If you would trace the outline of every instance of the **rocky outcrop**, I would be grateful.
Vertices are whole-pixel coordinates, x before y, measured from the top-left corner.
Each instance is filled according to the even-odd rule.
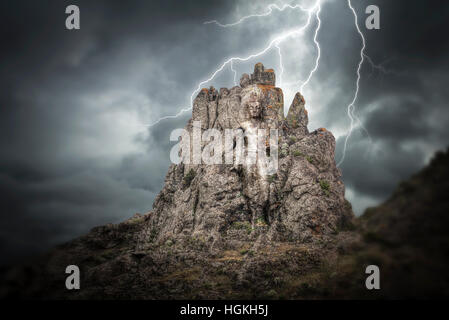
[[[138,236],[137,252],[143,252],[149,248],[169,242],[182,242],[192,237],[203,237],[211,250],[219,250],[228,241],[253,241],[255,245],[261,241],[289,241],[311,242],[315,238],[333,233],[344,221],[351,219],[345,208],[344,189],[340,172],[336,167],[334,158],[335,140],[332,134],[323,128],[309,133],[307,126],[308,120],[304,97],[298,92],[289,110],[287,118],[284,117],[284,101],[282,89],[275,87],[275,75],[273,70],[267,70],[258,62],[251,76],[243,75],[241,81],[242,86],[229,89],[223,88],[218,91],[213,88],[201,90],[193,104],[192,118],[186,128],[193,140],[193,122],[199,120],[202,134],[207,129],[241,129],[245,132],[254,129],[278,129],[279,169],[273,174],[265,175],[253,167],[230,164],[213,165],[203,164],[174,164],[170,167],[163,190],[157,197],[144,229]]]

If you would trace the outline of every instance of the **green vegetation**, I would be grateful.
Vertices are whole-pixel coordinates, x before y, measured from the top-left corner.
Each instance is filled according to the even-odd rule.
[[[287,157],[288,155],[288,149],[281,149],[280,153],[280,157],[281,159]]]
[[[326,195],[329,195],[330,193],[330,186],[329,182],[325,180],[322,180],[318,183],[320,183],[320,186],[323,191]]]
[[[192,181],[195,177],[196,176],[196,172],[192,169],[191,168],[184,178],[184,185],[187,187],[189,187]]]
[[[144,221],[145,217],[140,215],[137,215],[133,217],[127,221],[126,222],[127,224],[132,225],[137,225]]]
[[[256,225],[262,227],[267,226],[267,224],[265,220],[261,217],[259,217],[256,221]]]
[[[298,157],[304,157],[309,163],[313,164],[313,160],[311,156],[307,155],[306,155],[299,150],[294,150],[292,153],[293,156]]]
[[[304,156],[304,154],[298,150],[294,150],[296,151],[293,151],[293,155],[296,157]]]
[[[158,230],[154,228],[153,228],[150,233],[149,238],[148,237],[149,242],[153,242],[156,238],[158,234]]]
[[[243,255],[254,256],[254,251],[249,249],[242,249],[241,251],[240,249],[240,254]]]
[[[237,221],[232,224],[232,228],[234,229],[241,230],[246,230],[249,235],[252,231],[252,227],[250,223],[246,221],[244,222]]]
[[[266,297],[269,299],[276,299],[278,297],[278,293],[273,289],[271,289],[271,290],[267,292]]]
[[[187,240],[189,244],[189,245],[198,250],[202,250],[207,247],[207,243],[205,239],[202,237],[195,236],[193,237],[192,237]]]

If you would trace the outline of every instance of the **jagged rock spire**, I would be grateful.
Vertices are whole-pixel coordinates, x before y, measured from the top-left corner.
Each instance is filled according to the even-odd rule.
[[[240,85],[243,89],[244,88],[252,84],[258,84],[262,85],[275,86],[276,82],[276,80],[275,73],[273,69],[269,69],[265,70],[265,66],[261,63],[257,63],[254,68],[254,72],[250,77],[247,73],[243,74],[240,80]]]
[[[303,96],[298,92],[295,96],[288,113],[286,120],[289,127],[296,129],[303,135],[308,134],[308,113],[305,107],[305,100]]]
[[[251,80],[253,84],[259,84],[275,86],[275,74],[273,69],[267,69],[266,71],[262,63],[257,63],[254,68],[254,72],[251,77]]]
[[[193,121],[201,121],[202,131],[213,128],[222,131],[229,129],[278,129],[280,150],[278,174],[267,177],[251,169],[228,164],[219,165],[189,164],[172,165],[166,179],[166,185],[156,199],[152,213],[147,226],[140,236],[138,250],[143,250],[146,246],[184,239],[193,235],[204,237],[212,247],[228,241],[254,241],[260,239],[292,239],[296,241],[310,241],[314,238],[334,232],[345,217],[344,185],[340,179],[341,174],[336,166],[334,157],[335,139],[330,132],[323,130],[308,133],[308,119],[304,97],[298,92],[285,119],[283,110],[284,100],[282,89],[275,87],[275,71],[257,63],[252,75],[244,74],[239,85],[230,89],[224,88],[217,91],[213,87],[201,90],[193,104],[192,118],[186,128],[193,135]],[[244,230],[235,228],[244,225]],[[151,234],[151,242],[147,241]]]

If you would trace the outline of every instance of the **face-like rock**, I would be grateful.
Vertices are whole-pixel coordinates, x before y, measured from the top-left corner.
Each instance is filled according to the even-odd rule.
[[[261,111],[261,107],[260,103],[257,98],[257,94],[256,93],[252,93],[248,102],[248,111],[251,118],[258,118],[260,115]]]

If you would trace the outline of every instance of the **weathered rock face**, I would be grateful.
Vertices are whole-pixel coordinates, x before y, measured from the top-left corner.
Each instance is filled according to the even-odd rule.
[[[275,87],[275,75],[273,70],[267,70],[258,62],[251,76],[244,74],[241,79],[241,86],[229,89],[223,88],[218,91],[213,88],[201,90],[193,104],[192,118],[186,128],[192,136],[194,121],[200,121],[202,133],[207,129],[241,129],[245,132],[254,129],[278,129],[279,165],[276,174],[265,175],[256,169],[240,165],[172,164],[166,177],[165,186],[154,202],[153,209],[143,230],[138,236],[137,253],[155,245],[181,241],[193,237],[203,238],[211,250],[220,249],[226,241],[294,241],[309,242],[320,236],[332,233],[345,221],[352,218],[345,208],[344,187],[334,160],[335,140],[332,134],[323,128],[310,133],[307,128],[308,119],[304,98],[298,92],[289,110],[287,118],[284,117],[284,101],[282,89]]]

